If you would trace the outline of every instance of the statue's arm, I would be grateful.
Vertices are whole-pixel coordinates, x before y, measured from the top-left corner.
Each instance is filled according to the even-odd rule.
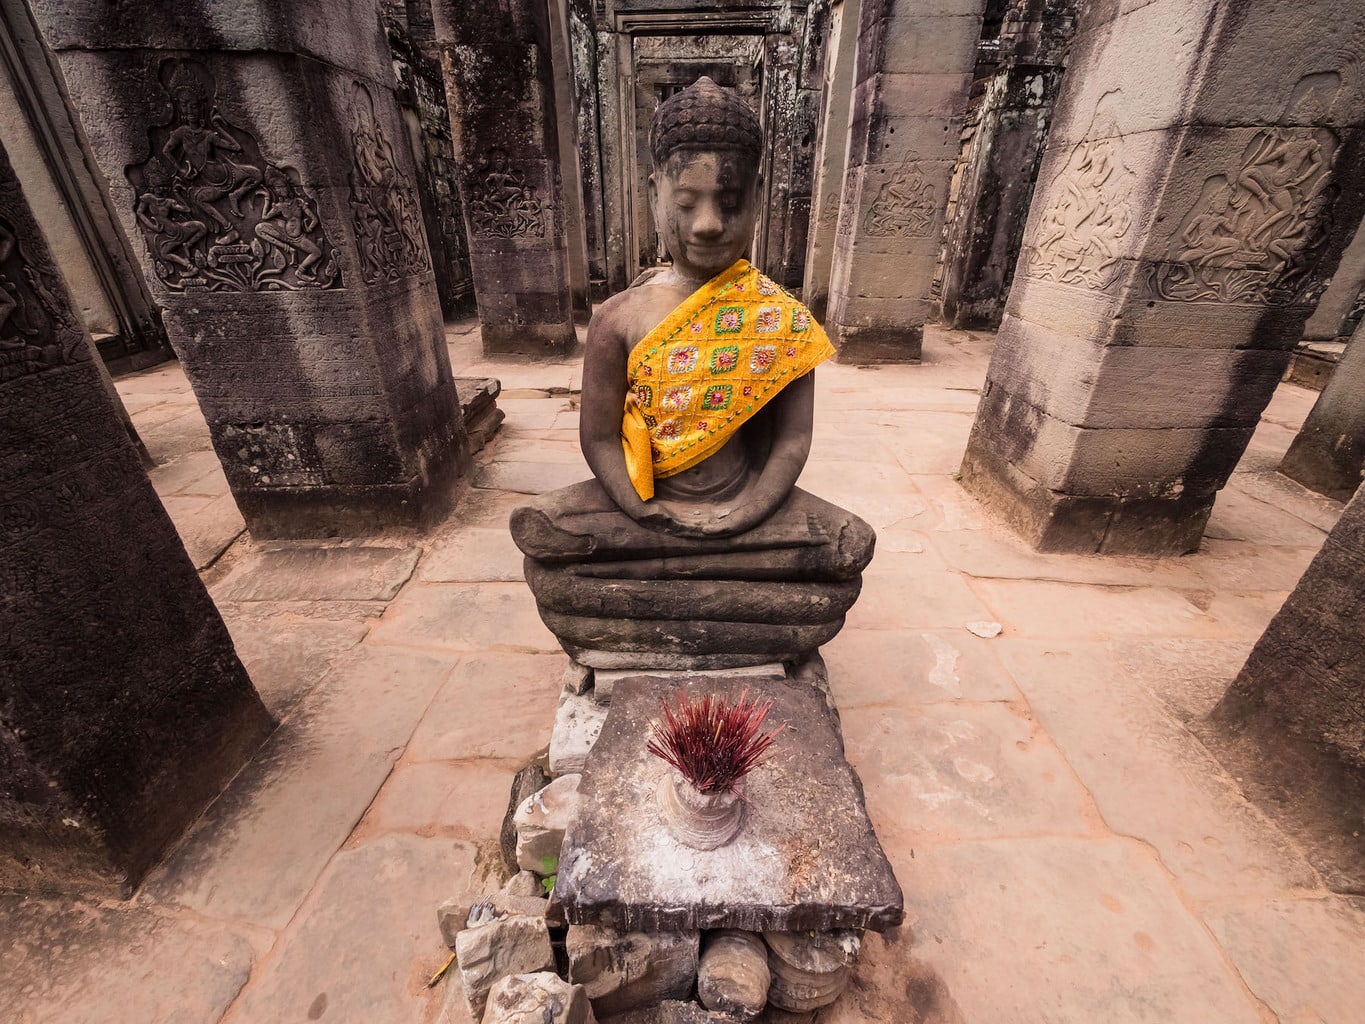
[[[609,300],[594,314],[588,329],[583,367],[583,381],[580,411],[580,443],[585,458],[593,474],[615,504],[630,517],[648,523],[651,511],[637,493],[628,473],[621,438],[626,395],[628,387],[627,350],[621,325],[620,302]]]
[[[748,530],[767,520],[785,501],[802,473],[809,454],[813,429],[814,393],[814,370],[783,388],[759,415],[771,417],[772,441],[770,453],[758,476],[739,497],[728,503],[728,512],[710,522],[704,532],[711,536],[732,536]]]

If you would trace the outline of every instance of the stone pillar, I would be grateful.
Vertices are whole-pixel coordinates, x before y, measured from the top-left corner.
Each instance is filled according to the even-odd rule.
[[[1349,502],[1321,549],[1253,649],[1247,661],[1211,716],[1222,738],[1234,738],[1233,765],[1261,790],[1268,783],[1272,803],[1316,819],[1304,836],[1315,848],[1323,845],[1313,833],[1323,828],[1317,811],[1327,809],[1326,819],[1355,832],[1336,833],[1342,845],[1349,848],[1350,869],[1359,874],[1361,802],[1365,797],[1365,639],[1359,626],[1365,619],[1365,494],[1362,490]]]
[[[817,131],[817,163],[802,292],[803,301],[821,322],[826,318],[833,253],[835,243],[841,195],[849,147],[849,121],[858,42],[859,0],[844,0],[833,9],[822,97],[822,113]]]
[[[917,361],[920,356],[924,323],[937,313],[931,295],[950,178],[959,147],[962,118],[972,80],[984,0],[862,0],[850,142],[830,285],[828,326],[842,363]]]
[[[1353,309],[1365,292],[1365,231],[1358,227],[1350,244],[1305,326],[1303,334],[1305,339],[1331,341],[1350,333],[1344,326]]]
[[[183,0],[157,0],[126,9],[91,0],[33,0],[32,7],[66,81],[69,95],[164,313],[166,327],[205,416],[236,501],[256,536],[321,536],[353,533],[424,521],[444,510],[467,457],[409,151],[395,100],[389,53],[373,0],[347,0],[315,18],[310,7],[251,0],[231,7],[187,8]]]
[[[234,652],[232,642],[142,467],[101,381],[87,335],[4,152],[0,146],[0,417],[0,637],[0,792],[0,890],[77,892],[124,897],[163,849],[193,821],[274,727]]]
[[[559,134],[547,0],[434,0],[433,10],[455,136],[456,159],[462,170],[460,185],[485,352],[551,356],[571,350],[577,341],[573,326],[566,219],[561,183]]]
[[[999,509],[1030,542],[1044,550],[1164,555],[1196,550],[1216,494],[1238,461],[1282,375],[1310,308],[1305,299],[1334,267],[1361,214],[1365,178],[1364,109],[1355,57],[1365,45],[1365,19],[1344,20],[1328,0],[1293,7],[1159,0],[1139,7],[1103,0],[1088,7],[1077,32],[1013,285],[962,468],[963,485]]]
[[[1061,82],[1066,50],[1074,31],[1079,0],[1014,0],[1006,11],[999,36],[999,67],[984,85],[946,234],[941,298],[943,321],[956,328],[998,328],[1018,253],[1053,110]]]
[[[1279,466],[1281,472],[1312,490],[1343,501],[1348,500],[1359,487],[1365,467],[1365,325],[1356,331],[1304,424]]]
[[[450,119],[439,52],[435,44],[430,0],[405,0],[402,19],[385,22],[395,71],[400,84],[397,95],[412,137],[419,194],[438,293],[444,317],[450,320],[474,309],[472,273],[469,265],[468,246],[456,183],[458,175],[454,157]]]
[[[584,192],[579,155],[577,85],[573,66],[575,53],[570,33],[570,13],[566,0],[549,0],[547,7],[549,16],[559,157],[572,305],[574,312],[586,319],[591,312]]]

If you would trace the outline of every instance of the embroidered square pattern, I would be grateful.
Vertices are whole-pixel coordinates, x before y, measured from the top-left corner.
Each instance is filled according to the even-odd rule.
[[[758,374],[767,372],[774,363],[776,356],[776,345],[756,345],[751,353],[750,362],[750,372]]]
[[[715,348],[711,356],[709,367],[711,374],[727,373],[735,369],[739,361],[739,346],[732,345]]]
[[[717,334],[728,334],[740,332],[743,328],[744,310],[742,306],[721,307],[717,313],[715,323],[715,330]]]
[[[724,410],[729,407],[732,397],[732,386],[728,384],[709,385],[705,390],[702,403],[702,409],[708,411]]]
[[[683,421],[681,417],[674,417],[660,423],[657,428],[657,435],[661,438],[670,440],[675,439],[681,436],[683,429]]]
[[[692,389],[691,385],[678,385],[667,389],[663,394],[661,405],[664,410],[674,412],[684,411],[691,401]]]
[[[697,346],[680,346],[672,349],[669,354],[667,362],[667,369],[670,374],[683,374],[692,372],[696,365],[699,351]]]
[[[791,312],[792,314],[792,333],[799,333],[806,332],[810,326],[810,317],[808,312],[801,308],[793,308]]]
[[[763,307],[757,310],[756,315],[755,332],[760,333],[771,333],[781,329],[782,311],[780,307],[773,306],[771,307]]]

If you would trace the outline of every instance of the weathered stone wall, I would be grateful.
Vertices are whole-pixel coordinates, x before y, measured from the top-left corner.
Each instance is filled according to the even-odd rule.
[[[408,0],[399,18],[396,8],[391,18],[386,15],[386,29],[396,74],[399,80],[398,101],[416,132],[420,149],[415,160],[424,220],[442,312],[448,319],[474,310],[473,280],[457,185],[458,169],[454,159],[451,125],[439,55],[432,25],[430,0]]]
[[[943,321],[960,328],[998,328],[1021,243],[1034,186],[1063,72],[1066,51],[1076,25],[1078,0],[1012,0],[1004,15],[998,40],[998,67],[979,87],[964,138],[964,152],[948,210],[940,290]]]
[[[159,315],[126,234],[121,230],[66,99],[62,84],[24,0],[8,0],[0,5],[0,133],[9,148],[11,161],[44,228],[53,252],[103,360],[117,370],[137,369],[163,361],[172,356]]]
[[[0,146],[0,426],[0,634],[7,638],[0,646],[0,889],[39,891],[74,889],[119,897],[198,814],[264,739],[273,726],[233,650],[231,639],[167,517],[105,390],[85,331],[10,165]]]
[[[918,361],[925,322],[938,314],[932,291],[949,186],[975,63],[984,0],[863,0],[849,153],[831,277],[828,324],[842,362]]]
[[[256,535],[322,535],[359,532],[422,519],[448,506],[452,483],[467,460],[413,169],[393,92],[394,76],[377,9],[367,1],[203,5],[159,0],[130,6],[34,0],[34,13],[57,59],[89,142],[164,313],[165,326],[195,391],[238,505]]]
[[[552,52],[547,0],[435,0],[433,11],[455,136],[455,150],[484,350],[546,357],[570,350],[576,342],[572,319],[566,218],[563,198]]]
[[[766,130],[763,212],[751,259],[773,278],[794,289],[802,286],[813,195],[822,78],[831,18],[831,0],[764,0],[720,7],[697,0],[572,0],[569,9],[579,109],[578,122],[590,273],[597,289],[608,294],[624,289],[643,267],[652,266],[657,255],[648,208],[638,176],[648,176],[647,150],[641,145],[661,87],[683,88],[705,73],[724,86],[751,89]]]
[[[1365,326],[1357,329],[1305,422],[1279,466],[1281,472],[1312,490],[1343,501],[1348,500],[1359,488],[1365,465]]]
[[[821,97],[822,111],[816,138],[817,163],[815,172],[802,293],[803,301],[820,321],[825,320],[833,257],[848,149],[849,120],[857,51],[860,0],[844,0],[832,10],[831,27],[827,35],[824,80]]]
[[[1162,0],[1131,9],[1117,0],[1096,0],[1082,17],[1057,108],[1015,278],[963,466],[963,484],[992,503],[1034,544],[1047,549],[1152,554],[1178,553],[1196,549],[1215,496],[1238,461],[1284,369],[1323,278],[1332,272],[1365,205],[1365,101],[1360,93],[1359,54],[1365,46],[1365,18],[1324,2],[1290,7]]]

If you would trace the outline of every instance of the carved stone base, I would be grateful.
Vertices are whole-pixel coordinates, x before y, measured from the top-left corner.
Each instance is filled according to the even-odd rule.
[[[975,435],[965,454],[960,477],[961,485],[997,513],[1032,547],[1047,552],[1096,553],[1158,557],[1196,552],[1216,495],[1185,494],[1171,499],[1072,495],[1049,490],[995,454],[987,444],[978,444]]]

